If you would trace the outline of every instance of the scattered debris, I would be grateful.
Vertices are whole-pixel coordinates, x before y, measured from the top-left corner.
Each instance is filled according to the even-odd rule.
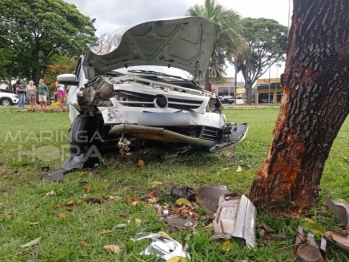
[[[336,216],[344,225],[346,229],[335,228],[331,231],[324,233],[324,237],[328,240],[344,250],[349,251],[349,204],[340,202],[341,201],[336,201],[332,200],[326,196],[324,200],[330,209]]]
[[[193,214],[189,215],[183,215],[179,213],[176,213],[169,216],[165,217],[165,221],[169,224],[170,227],[179,229],[183,229],[197,226],[197,220]]]
[[[52,172],[42,176],[41,180],[52,181],[63,181],[65,173],[74,169],[90,168],[98,166],[100,163],[99,158],[93,157],[85,157],[85,154],[81,154],[79,155],[70,157],[62,164],[61,169],[56,170]]]
[[[349,228],[349,204],[338,201],[331,200],[329,197],[325,196],[324,200],[330,209],[336,216],[344,225],[348,230]]]
[[[195,188],[196,195],[197,193],[196,199],[197,201],[200,205],[206,212],[208,214],[212,216],[217,211],[219,199],[222,195],[228,194],[232,194],[227,188],[226,186],[222,185],[214,185],[210,186],[203,186],[196,189]]]
[[[320,246],[317,245],[314,239],[315,235],[310,231],[308,232],[307,237],[307,238],[304,236],[303,229],[300,225],[297,230],[297,236],[295,244],[294,252],[294,256],[297,260],[295,261],[306,261],[323,262],[327,261],[326,254],[326,246],[327,242],[325,238],[323,237],[321,238],[321,242]]]
[[[171,195],[174,197],[183,198],[185,198],[191,201],[194,201],[195,199],[196,194],[195,193],[193,190],[193,188],[186,186],[182,186],[176,185],[178,186],[174,186],[171,191]]]
[[[244,195],[238,196],[235,194],[227,194],[220,197],[219,200],[217,212],[215,213],[213,222],[214,230],[215,235],[211,239],[236,237],[246,239],[246,244],[250,247],[254,247],[256,244],[255,235],[255,231],[256,209],[250,200]]]
[[[168,260],[174,257],[182,257],[190,259],[190,257],[188,253],[184,251],[182,245],[178,242],[170,238],[163,235],[151,233],[140,233],[136,235],[136,237],[131,240],[135,241],[139,241],[145,239],[151,239],[152,243],[144,250],[146,251],[141,252],[140,255],[147,255],[156,254],[156,255],[161,257],[166,260]]]

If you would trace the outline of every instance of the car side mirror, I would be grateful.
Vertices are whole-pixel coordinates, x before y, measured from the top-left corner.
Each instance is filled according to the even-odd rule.
[[[66,85],[70,85],[77,86],[79,84],[79,80],[78,82],[76,75],[72,74],[62,74],[57,76],[57,81],[61,84]]]

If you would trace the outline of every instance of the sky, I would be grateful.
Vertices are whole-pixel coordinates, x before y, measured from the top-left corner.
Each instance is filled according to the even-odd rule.
[[[192,6],[196,4],[202,5],[205,0],[113,0],[66,0],[64,1],[75,5],[80,12],[92,19],[96,18],[95,26],[96,30],[96,34],[98,37],[106,33],[110,33],[119,28],[137,23],[155,19],[184,16],[187,10]],[[217,0],[217,2],[226,8],[235,10],[242,18],[251,17],[256,19],[260,17],[277,20],[281,25],[289,26],[289,10],[292,16],[292,0]],[[279,68],[272,66],[270,73],[272,78],[284,70],[284,64]],[[234,76],[234,67],[229,67],[227,71],[227,76]],[[242,81],[242,76],[238,74],[238,81]],[[269,77],[269,71],[263,77]]]

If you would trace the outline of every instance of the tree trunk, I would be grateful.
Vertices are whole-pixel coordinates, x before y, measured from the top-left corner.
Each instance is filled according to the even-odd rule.
[[[245,90],[246,100],[246,104],[251,105],[252,95],[252,83],[248,81],[245,84]]]
[[[277,121],[273,133],[272,141],[263,165],[257,173],[261,178],[254,180],[249,197],[263,209],[278,211],[285,209],[295,214],[301,214],[307,207],[314,206],[319,195],[319,187],[325,162],[328,157],[331,146],[348,114],[349,99],[349,22],[347,10],[349,10],[349,1],[343,0],[294,0],[294,8],[288,44],[286,67],[281,79],[284,92]]]

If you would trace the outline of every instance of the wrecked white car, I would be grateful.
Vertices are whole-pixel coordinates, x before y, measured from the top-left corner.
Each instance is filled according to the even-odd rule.
[[[67,99],[70,109],[70,118],[72,122],[70,133],[71,153],[78,154],[93,144],[98,145],[106,141],[116,141],[127,150],[131,147],[136,138],[155,140],[171,143],[189,144],[206,148],[211,152],[222,149],[232,147],[244,139],[248,130],[248,124],[227,123],[226,118],[221,112],[223,108],[216,94],[204,90],[194,80],[200,81],[208,68],[214,43],[215,31],[213,24],[201,17],[186,17],[176,19],[151,21],[120,29],[108,35],[104,35],[96,42],[88,46],[85,56],[80,57],[77,67],[73,74],[58,75],[57,80],[62,84],[70,85],[69,93]],[[180,69],[193,77],[189,80],[182,76],[176,76],[171,73],[172,68]],[[166,67],[167,73],[156,70],[157,66]],[[141,69],[136,66],[146,66]]]

